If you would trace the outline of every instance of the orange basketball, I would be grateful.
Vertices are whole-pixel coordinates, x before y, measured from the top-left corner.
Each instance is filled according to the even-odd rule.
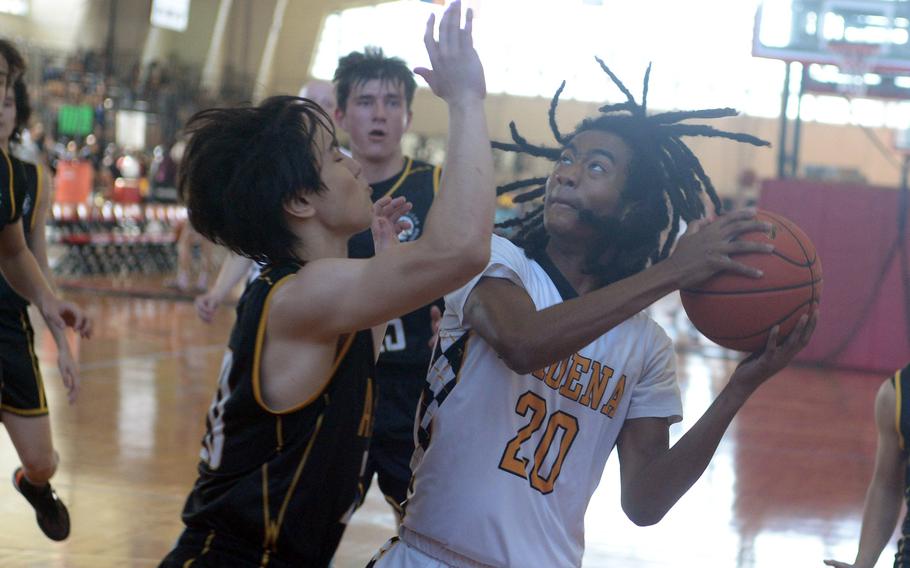
[[[771,253],[748,253],[736,255],[735,260],[762,270],[763,276],[757,279],[727,272],[719,273],[696,288],[681,291],[682,303],[691,321],[700,332],[719,345],[739,351],[753,352],[764,350],[771,327],[780,324],[780,339],[787,336],[803,314],[809,314],[819,304],[822,285],[821,264],[812,243],[802,230],[790,221],[778,214],[760,210],[756,219],[771,223],[773,227],[769,234],[757,232],[740,235],[740,239],[772,243],[776,249]]]

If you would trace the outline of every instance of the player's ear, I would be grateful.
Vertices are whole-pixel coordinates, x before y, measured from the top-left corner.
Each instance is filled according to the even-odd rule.
[[[301,219],[309,218],[315,215],[316,209],[311,199],[302,193],[298,193],[298,194],[284,202],[283,207],[286,213],[294,217]]]

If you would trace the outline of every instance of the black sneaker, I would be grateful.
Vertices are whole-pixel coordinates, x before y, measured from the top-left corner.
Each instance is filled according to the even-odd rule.
[[[56,541],[63,541],[70,535],[70,521],[68,511],[62,501],[49,484],[42,488],[36,487],[27,480],[21,467],[17,467],[13,475],[13,485],[26,499],[35,510],[38,525],[47,537]]]

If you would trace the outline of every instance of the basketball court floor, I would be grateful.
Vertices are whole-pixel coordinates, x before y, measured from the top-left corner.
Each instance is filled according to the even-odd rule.
[[[213,326],[198,321],[191,302],[82,293],[69,294],[95,317],[96,337],[79,343],[83,383],[77,404],[68,407],[56,369],[53,340],[37,321],[37,348],[50,401],[53,430],[62,465],[53,483],[72,511],[73,532],[66,543],[52,543],[39,532],[31,510],[9,482],[0,483],[0,514],[4,520],[0,541],[0,567],[96,567],[155,566],[182,529],[179,514],[193,480],[204,422],[233,313],[223,308]],[[759,391],[736,418],[706,473],[658,526],[635,528],[620,511],[618,463],[613,455],[587,513],[586,567],[665,568],[768,568],[822,566],[822,558],[854,559],[865,489],[871,474],[875,447],[872,404],[881,376],[803,367],[788,368]],[[720,389],[737,362],[726,352],[704,345],[671,323],[672,301],[666,301],[653,314],[677,336],[685,421],[670,432],[677,438],[695,422]],[[338,568],[361,567],[394,530],[392,512],[374,488],[348,530],[334,564]],[[11,474],[18,461],[6,437],[0,444],[0,473]],[[883,555],[877,567],[891,566],[892,545]]]

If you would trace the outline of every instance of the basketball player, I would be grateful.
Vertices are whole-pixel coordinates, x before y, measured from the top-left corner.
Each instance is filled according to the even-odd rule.
[[[185,221],[178,228],[178,236],[177,243],[178,263],[176,275],[173,279],[165,281],[164,286],[183,294],[204,292],[207,288],[208,284],[209,273],[212,268],[214,248],[211,242],[198,233],[189,222]],[[178,140],[172,148],[171,156],[178,166],[183,156],[185,144],[185,140]],[[191,287],[190,278],[195,269],[196,275],[195,285]],[[198,251],[198,257],[194,256]]]
[[[777,327],[771,333],[765,350],[743,361],[707,412],[673,448],[669,448],[669,425],[682,417],[673,346],[666,334],[642,310],[671,291],[697,284],[721,270],[758,278],[757,271],[730,258],[734,253],[770,251],[770,246],[734,240],[741,232],[769,230],[750,210],[703,220],[702,190],[717,199],[710,181],[680,137],[690,135],[720,136],[755,144],[764,143],[750,136],[721,132],[707,126],[678,124],[683,118],[729,116],[733,109],[666,113],[650,117],[612,73],[607,72],[629,99],[623,104],[606,106],[567,135],[559,133],[554,115],[559,93],[551,105],[551,124],[560,148],[531,147],[512,127],[516,144],[494,146],[548,157],[556,163],[549,177],[509,185],[505,190],[539,185],[529,195],[545,195],[544,204],[519,221],[514,244],[494,235],[490,263],[470,284],[447,296],[440,337],[441,350],[430,371],[418,418],[418,445],[414,457],[414,479],[399,537],[378,554],[375,567],[458,566],[581,566],[584,544],[584,513],[614,444],[620,453],[622,509],[638,526],[655,524],[703,473],[732,417],[757,387],[789,362],[808,340],[816,320],[801,319],[794,332],[779,345]],[[670,256],[680,218],[692,222]],[[670,238],[661,246],[661,235],[668,227]]]
[[[260,266],[251,259],[232,252],[228,251],[222,263],[215,281],[211,288],[205,293],[196,297],[194,303],[198,317],[205,323],[212,323],[218,308],[223,303],[227,296],[241,281],[245,280],[248,284],[254,282],[260,273]]]
[[[50,327],[61,329],[67,326],[72,327],[84,337],[91,336],[92,322],[77,305],[59,299],[49,286],[34,256],[27,246],[21,222],[24,193],[16,189],[13,163],[5,152],[0,152],[0,237],[0,272],[15,291],[38,308]],[[0,103],[8,96],[8,89],[25,70],[24,59],[12,43],[0,38]]]
[[[34,334],[28,313],[28,302],[11,289],[6,281],[0,277],[0,366],[2,370],[0,416],[23,465],[15,470],[13,480],[16,487],[35,509],[39,527],[52,540],[64,540],[70,533],[69,511],[48,483],[56,470],[59,457],[53,446],[44,388],[38,361],[34,351]],[[45,233],[44,229],[50,202],[49,190],[45,188],[46,174],[40,166],[19,160],[10,153],[10,141],[17,142],[31,112],[25,83],[21,78],[15,81],[0,110],[0,146],[12,165],[14,173],[14,189],[24,195],[22,203],[22,221],[26,239],[46,278],[50,283],[51,275],[47,259]],[[63,329],[49,326],[58,349],[58,366],[71,403],[75,400],[79,377]]]
[[[210,242],[192,228],[190,224],[185,222],[181,228],[177,243],[178,257],[178,269],[174,278],[165,282],[165,286],[184,294],[206,290],[209,274],[212,263],[213,248]],[[194,248],[198,250],[199,258],[196,268],[196,284],[191,288],[190,279],[194,262]]]
[[[494,207],[492,161],[483,108],[485,90],[482,67],[472,46],[470,11],[464,30],[460,25],[460,2],[454,2],[442,18],[439,43],[435,42],[432,17],[424,37],[433,68],[417,70],[449,107],[450,121],[447,170],[430,216],[433,221],[420,241],[398,244],[399,218],[411,208],[403,198],[372,200],[359,163],[339,152],[330,119],[309,99],[274,97],[253,108],[203,110],[188,123],[190,137],[178,184],[193,224],[206,237],[268,265],[242,297],[207,424],[197,481],[183,511],[186,528],[162,566],[327,566],[356,503],[373,421],[373,369],[386,322],[470,280],[487,262]],[[348,239],[372,224],[377,254],[371,259],[346,259]]]
[[[328,116],[334,120],[334,116],[337,108],[337,102],[334,85],[331,82],[317,79],[311,79],[304,84],[299,91],[298,96],[312,100],[320,106],[325,111]]]
[[[824,564],[838,568],[872,568],[877,562],[883,550],[889,541],[899,518],[902,500],[910,498],[910,480],[907,476],[907,440],[910,435],[910,364],[883,382],[878,391],[875,403],[875,420],[878,432],[878,441],[874,473],[867,491],[858,550],[854,563],[826,560]],[[910,552],[906,548],[910,531],[910,514],[903,521],[893,568],[910,568]]]
[[[412,73],[401,59],[384,55],[380,48],[367,48],[363,53],[353,52],[340,59],[334,75],[337,98],[336,123],[348,134],[351,154],[363,167],[363,176],[373,189],[372,199],[377,200],[386,196],[406,198],[414,207],[403,217],[408,226],[399,236],[403,242],[416,241],[426,229],[427,215],[439,185],[442,168],[403,155],[401,141],[412,120],[412,103],[416,86]],[[375,426],[364,483],[367,490],[375,473],[380,488],[399,520],[411,475],[409,463],[413,450],[413,422],[431,354],[430,346],[435,318],[441,317],[439,300],[390,321],[377,366],[378,401]],[[350,244],[351,257],[365,258],[373,255],[372,240],[367,231],[354,237]]]
[[[223,261],[215,282],[210,289],[203,294],[196,297],[194,303],[199,318],[206,323],[211,323],[219,306],[223,303],[228,294],[245,278],[248,283],[255,280],[259,276],[260,266],[249,258],[228,251],[227,255]],[[331,82],[313,79],[304,84],[300,90],[298,96],[304,98],[308,98],[320,106],[328,116],[333,117],[337,106],[335,96],[334,87]]]

